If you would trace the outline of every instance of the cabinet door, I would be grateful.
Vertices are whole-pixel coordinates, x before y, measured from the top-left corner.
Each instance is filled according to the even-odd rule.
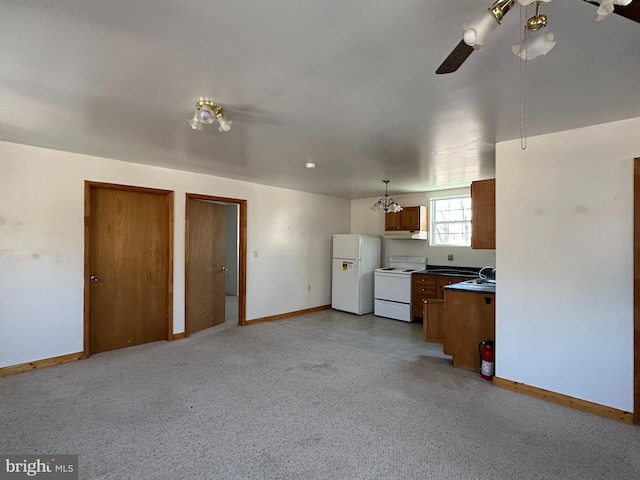
[[[445,299],[446,307],[444,311],[444,352],[452,356],[454,366],[476,371],[479,371],[480,363],[478,345],[481,341],[490,340],[495,340],[495,294],[490,294],[447,290]]]
[[[401,212],[401,224],[402,230],[420,230],[420,212],[419,207],[405,207]]]
[[[490,180],[474,181],[471,185],[472,219],[472,229],[471,248],[476,249],[495,249],[495,179],[488,179]]]
[[[444,300],[434,299],[428,299],[424,301],[423,316],[423,341],[443,343],[444,337],[444,324],[443,320],[444,310]]]
[[[397,230],[401,230],[401,215],[402,211],[398,213],[385,213],[385,231]]]
[[[406,207],[400,212],[401,218],[401,230],[419,231],[420,230],[424,231],[428,230],[428,211],[426,206],[415,206],[413,207]]]

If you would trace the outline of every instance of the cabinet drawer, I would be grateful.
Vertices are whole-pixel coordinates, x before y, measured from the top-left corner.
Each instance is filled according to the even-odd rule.
[[[418,286],[414,285],[412,291],[413,296],[423,298],[435,298],[436,288],[435,286],[431,286],[427,285],[423,286]]]
[[[421,285],[431,285],[435,286],[436,283],[435,276],[431,275],[416,274],[412,275],[413,284],[414,286]]]
[[[468,280],[472,279],[468,277],[457,277],[439,276],[436,281],[436,291],[435,298],[440,299],[444,299],[444,287],[451,284],[454,284]]]

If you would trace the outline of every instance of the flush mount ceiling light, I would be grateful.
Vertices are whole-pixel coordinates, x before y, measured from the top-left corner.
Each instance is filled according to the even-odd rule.
[[[382,180],[385,184],[385,193],[384,197],[380,198],[371,208],[372,210],[377,211],[383,211],[386,213],[394,213],[401,212],[402,208],[393,198],[389,197],[387,188],[388,187],[389,180]]]
[[[317,165],[316,162],[311,161],[307,161],[305,164],[305,166],[307,169],[311,169],[316,168]]]
[[[218,131],[223,132],[230,131],[232,122],[225,117],[221,106],[208,98],[202,98],[196,102],[194,116],[189,122],[191,129],[203,131],[203,124],[211,124],[215,121],[217,121],[219,125]]]

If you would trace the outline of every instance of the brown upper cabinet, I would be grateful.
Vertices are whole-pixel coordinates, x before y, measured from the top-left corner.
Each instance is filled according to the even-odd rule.
[[[476,249],[496,249],[495,223],[496,219],[495,212],[495,179],[488,180],[474,181],[471,185],[472,223],[472,229],[471,248]]]
[[[404,207],[403,210],[397,213],[389,213],[385,214],[385,231],[392,231],[396,230],[403,231],[428,231],[428,210],[426,206],[414,206],[412,207]]]

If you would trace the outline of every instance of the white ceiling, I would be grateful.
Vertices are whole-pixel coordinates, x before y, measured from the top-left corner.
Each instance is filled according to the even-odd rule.
[[[517,5],[488,38],[484,50],[473,53],[457,73],[435,76],[434,71],[462,37],[462,23],[473,19],[491,4],[476,0],[398,0],[382,2],[367,0],[188,0],[57,0],[2,0],[0,10],[0,139],[8,141],[203,173],[348,198],[375,197],[384,190],[383,179],[391,179],[390,193],[416,192],[467,185],[473,180],[495,176],[494,142],[520,138],[520,61],[509,49],[520,38],[520,9]],[[579,0],[558,0],[542,6],[558,44],[549,54],[528,63],[528,136],[536,135],[640,116],[640,25],[615,14],[598,23],[594,7]],[[201,133],[188,127],[195,101],[201,96],[215,99],[234,123],[231,132],[220,134],[213,125]],[[309,158],[319,165],[314,171],[303,168]]]

